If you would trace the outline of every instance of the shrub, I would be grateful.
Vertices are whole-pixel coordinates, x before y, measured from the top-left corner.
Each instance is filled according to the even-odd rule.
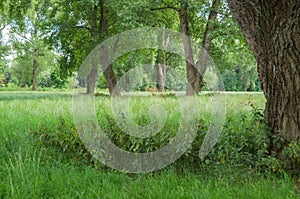
[[[41,126],[38,131],[31,131],[31,136],[35,144],[39,146],[46,147],[51,147],[60,152],[65,154],[67,157],[71,158],[88,163],[93,163],[93,158],[87,150],[81,140],[76,130],[75,126],[71,125],[67,125],[64,118],[60,117],[57,126],[53,129],[48,128],[44,126]]]
[[[269,154],[267,150],[269,146],[269,136],[264,125],[262,110],[256,108],[252,105],[252,110],[249,114],[243,113],[228,116],[218,142],[209,154],[202,160],[199,159],[198,155],[209,124],[203,119],[199,121],[197,136],[191,146],[177,162],[180,166],[181,163],[190,165],[199,164],[217,164],[240,165],[255,168],[258,170],[268,171],[276,173],[281,173],[285,171],[299,173],[300,159],[300,143],[292,142],[282,151],[282,161],[274,156]],[[128,135],[120,128],[115,120],[110,113],[103,112],[98,120],[102,128],[111,141],[121,149],[132,152],[141,153],[156,151],[167,145],[176,134],[179,127],[179,118],[172,118],[167,121],[163,129],[153,137],[145,138],[138,138]],[[62,117],[58,120],[58,125],[53,129],[42,127],[37,131],[32,131],[32,136],[35,143],[42,146],[54,148],[70,157],[85,163],[95,165],[97,162],[90,154],[85,147],[76,131],[74,124],[67,125]],[[149,115],[144,115],[135,118],[135,122],[139,125],[147,125],[150,121]]]

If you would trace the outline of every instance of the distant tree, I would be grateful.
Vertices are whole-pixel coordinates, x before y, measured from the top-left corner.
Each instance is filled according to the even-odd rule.
[[[97,0],[98,1],[78,0],[75,1],[67,0],[57,4],[57,11],[54,22],[57,27],[56,32],[52,38],[52,42],[57,44],[56,46],[58,50],[62,52],[64,55],[61,61],[61,66],[71,72],[78,69],[88,55],[96,46],[115,33],[118,27],[116,23],[119,20],[115,6],[121,5],[117,1]],[[116,89],[117,81],[116,76],[111,64],[109,64],[106,69],[102,71],[108,88],[110,93],[116,95],[120,95],[120,92]],[[99,63],[94,62],[90,72],[86,80],[87,94],[94,94],[97,80]],[[100,56],[100,65],[103,66],[108,62],[107,57],[105,54],[106,50],[104,48]]]
[[[32,53],[31,48],[32,50],[30,43],[22,43],[18,44],[18,48],[16,56],[13,61],[10,70],[12,78],[13,79],[15,84],[21,87],[30,86],[31,86],[33,82],[32,67],[33,62],[32,61]],[[36,61],[38,62],[39,66],[36,76],[36,81],[37,86],[40,85],[44,85],[42,84],[41,83],[42,79],[38,79],[40,76],[41,78],[40,73],[44,73],[44,71],[53,71],[56,65],[57,65],[57,60],[56,62],[57,55],[52,52],[52,51],[45,48],[46,47],[42,47],[38,49],[43,53],[43,56],[39,56]]]
[[[210,54],[210,35],[213,29],[213,21],[216,19],[220,4],[220,0],[214,0],[212,4],[211,10],[210,10],[208,19],[206,23],[206,27],[203,36],[201,48],[202,48],[200,57],[199,62],[196,63],[195,58],[196,60],[195,54],[193,50],[191,41],[192,31],[190,30],[191,26],[190,18],[189,14],[191,6],[194,2],[189,0],[179,0],[174,2],[168,1],[162,1],[162,6],[160,7],[152,8],[152,10],[159,10],[170,9],[176,11],[178,15],[180,23],[180,30],[183,35],[182,39],[184,48],[186,63],[187,81],[189,85],[186,90],[186,95],[191,95],[198,94],[201,90],[201,86],[203,81],[203,77],[207,67],[207,62],[209,58]]]
[[[48,47],[45,43],[45,39],[50,36],[50,33],[52,29],[51,24],[47,15],[50,7],[51,7],[51,1],[38,0],[24,1],[19,2],[13,1],[8,1],[7,5],[10,12],[13,16],[9,24],[11,28],[10,34],[13,45],[14,50],[19,52],[20,56],[24,56],[28,59],[31,59],[32,65],[32,70],[31,80],[32,90],[35,91],[37,90],[37,83],[38,71],[40,66],[39,59],[40,57],[45,55],[45,50],[46,52]],[[17,15],[19,11],[14,9],[20,4],[25,6],[21,10],[21,14]]]

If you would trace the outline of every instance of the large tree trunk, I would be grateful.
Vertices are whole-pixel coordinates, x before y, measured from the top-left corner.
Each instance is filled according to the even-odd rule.
[[[32,82],[32,91],[36,91],[37,89],[37,77],[39,64],[37,60],[38,58],[38,50],[36,49],[34,50],[33,59],[33,66],[32,79],[33,77]]]
[[[240,26],[243,32],[247,42],[252,50],[257,61],[259,76],[266,100],[265,115],[266,124],[269,126],[273,137],[279,134],[288,143],[291,141],[300,141],[300,33],[300,0],[280,0],[266,1],[244,0],[228,0],[230,8],[236,20]],[[276,148],[274,141],[269,151],[274,151],[278,154],[282,148]]]

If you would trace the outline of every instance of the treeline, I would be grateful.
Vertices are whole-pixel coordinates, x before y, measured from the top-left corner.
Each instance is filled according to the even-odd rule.
[[[0,3],[1,15],[1,25],[2,35],[0,49],[0,87],[30,87],[33,91],[40,87],[65,88],[76,86],[82,86],[87,87],[87,92],[93,93],[97,78],[91,73],[85,80],[78,77],[78,70],[85,59],[96,46],[108,38],[128,30],[147,27],[168,29],[182,33],[189,37],[182,37],[182,43],[187,61],[177,55],[158,49],[147,49],[137,50],[127,53],[108,66],[96,86],[100,88],[108,88],[111,94],[116,85],[117,80],[134,67],[148,63],[157,74],[155,79],[146,76],[141,77],[142,86],[134,89],[141,90],[152,88],[162,92],[169,89],[165,82],[170,68],[186,77],[186,82],[190,84],[191,88],[181,85],[173,86],[173,90],[186,90],[188,95],[198,93],[202,90],[207,90],[204,74],[209,64],[209,59],[213,60],[223,81],[225,90],[232,91],[255,91],[260,90],[260,84],[257,76],[255,59],[245,43],[241,32],[230,14],[226,1],[215,0],[211,1],[175,0],[155,0],[151,1],[139,0],[132,1],[128,0],[123,1],[111,0],[67,0],[63,1],[53,0],[47,1],[43,0],[19,1],[5,0]],[[163,47],[168,45],[169,34],[162,34],[158,40]],[[198,72],[194,66],[198,67]]]

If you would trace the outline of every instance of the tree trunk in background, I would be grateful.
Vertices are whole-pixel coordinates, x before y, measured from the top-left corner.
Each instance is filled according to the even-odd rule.
[[[157,84],[156,86],[159,92],[165,92],[164,86],[165,88],[166,71],[166,56],[164,51],[160,50],[159,49],[157,55],[156,59],[156,63],[157,79]]]
[[[115,96],[120,96],[120,91],[117,87],[117,80],[114,72],[112,68],[112,64],[108,63],[109,57],[109,53],[108,55],[107,49],[101,49],[100,62],[102,66],[102,71],[108,87],[110,95]],[[100,12],[100,18],[99,20],[100,26],[97,32],[101,42],[108,38],[109,17],[109,13],[107,7],[106,9],[106,4],[105,0],[99,0]],[[88,76],[87,85],[87,94],[94,94],[98,72],[98,66],[97,64],[93,64],[92,70]]]
[[[215,0],[212,5],[212,9],[209,15],[208,21],[207,22],[203,40],[200,58],[195,66],[194,58],[190,38],[188,20],[188,0],[181,0],[181,8],[179,9],[181,33],[185,34],[186,36],[183,35],[183,42],[186,59],[186,65],[188,85],[186,92],[186,95],[192,95],[197,94],[201,91],[203,79],[205,73],[207,68],[207,63],[209,59],[210,55],[210,43],[211,39],[209,37],[210,33],[214,30],[214,24],[213,24],[216,19],[220,5],[220,0]]]
[[[247,42],[254,53],[257,63],[260,81],[267,101],[265,109],[265,119],[266,123],[270,128],[272,134],[271,139],[278,134],[288,143],[292,141],[300,141],[300,33],[300,0],[278,0],[266,1],[244,0],[228,0],[228,3],[235,18],[242,30]],[[269,150],[279,154],[284,146],[277,148],[274,139]]]
[[[38,50],[36,49],[34,49],[33,60],[33,68],[32,79],[33,77],[32,82],[32,91],[37,91],[37,77],[39,64],[37,60],[38,58]]]
[[[102,68],[102,69],[107,85],[109,92],[111,96],[120,96],[121,94],[117,84],[117,80],[115,76],[114,72],[112,68],[112,64],[110,64],[108,59],[109,57],[108,52],[107,54],[107,49],[103,49],[102,48],[100,57],[100,61]]]
[[[201,92],[203,80],[207,67],[207,63],[210,57],[210,48],[211,42],[210,35],[211,33],[214,29],[214,21],[216,20],[218,12],[220,5],[220,0],[215,0],[212,5],[212,8],[210,12],[209,17],[207,22],[203,40],[202,45],[201,53],[199,63],[198,61],[197,66],[198,70],[196,79],[197,79],[195,86],[195,92],[197,93]]]
[[[98,64],[96,59],[94,58],[92,61],[92,68],[87,78],[87,94],[89,94],[94,95],[96,86],[97,79],[98,73]]]
[[[190,36],[189,32],[188,19],[188,1],[186,0],[181,0],[181,6],[179,10],[180,22],[180,28],[182,35],[184,50],[185,54],[185,58],[187,75],[187,82],[186,95],[188,96],[197,94],[194,89],[195,87],[197,72],[195,65],[191,43],[189,36]]]
[[[163,31],[158,37],[157,39],[161,49],[158,49],[156,60],[156,64],[157,78],[156,82],[157,82],[156,88],[157,88],[159,92],[163,92],[165,91],[164,86],[165,88],[166,72],[166,54],[165,50],[161,50],[167,48],[169,44],[169,35],[165,35],[165,34]]]

